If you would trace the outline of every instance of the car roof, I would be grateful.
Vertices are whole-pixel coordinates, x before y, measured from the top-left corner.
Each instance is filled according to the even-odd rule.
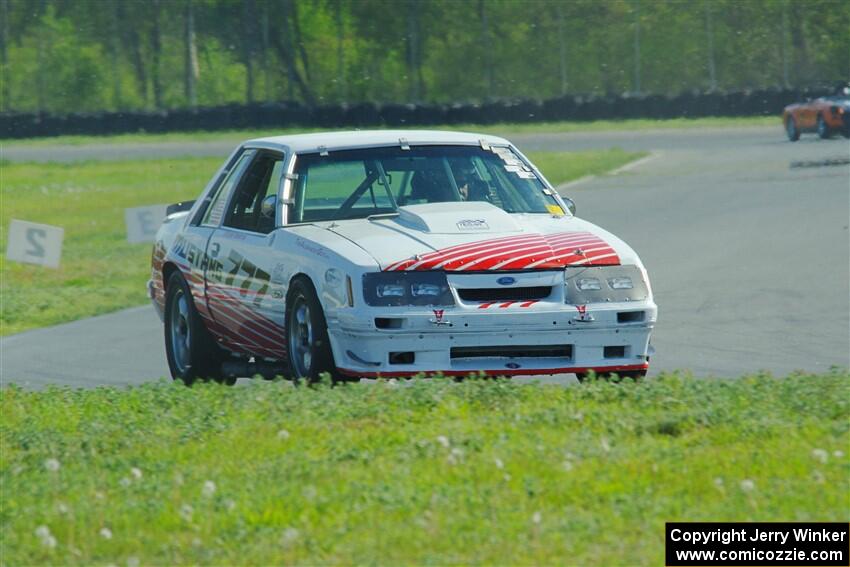
[[[356,131],[339,131],[277,136],[253,139],[245,142],[245,146],[279,147],[295,153],[305,153],[316,152],[321,147],[330,151],[378,146],[387,146],[400,145],[403,138],[410,145],[478,145],[482,142],[495,145],[511,145],[508,141],[500,137],[473,133],[448,131],[410,130],[361,130]]]

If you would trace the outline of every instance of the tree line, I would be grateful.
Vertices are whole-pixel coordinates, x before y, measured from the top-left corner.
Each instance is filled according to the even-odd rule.
[[[850,67],[850,2],[837,0],[179,0],[0,0],[0,111],[78,112],[178,108],[295,100],[307,106],[364,102],[475,102],[510,99],[546,99],[569,94],[667,93],[824,85],[849,79]]]

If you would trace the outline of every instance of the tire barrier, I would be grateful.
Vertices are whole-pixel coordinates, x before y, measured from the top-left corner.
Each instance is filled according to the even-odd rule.
[[[361,127],[403,127],[448,124],[488,124],[509,122],[526,123],[549,121],[582,121],[644,118],[653,119],[779,115],[787,104],[833,93],[831,89],[769,89],[734,92],[688,92],[675,95],[565,96],[547,100],[491,101],[478,104],[388,104],[361,103],[317,106],[311,108],[296,102],[241,105],[234,104],[196,109],[182,108],[156,112],[141,111],[57,114],[41,113],[0,113],[0,138],[27,138],[63,135],[105,135],[142,132],[156,133],[186,131],[211,131],[233,129],[270,129],[288,127],[356,128]]]

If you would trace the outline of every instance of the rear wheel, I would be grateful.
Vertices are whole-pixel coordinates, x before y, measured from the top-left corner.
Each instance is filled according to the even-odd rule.
[[[829,127],[826,123],[822,115],[819,114],[817,118],[817,132],[818,136],[822,139],[827,139],[831,137],[832,133]]]
[[[335,366],[327,330],[327,325],[322,308],[319,302],[312,284],[304,276],[294,279],[287,294],[286,315],[286,331],[289,374],[295,382],[318,383],[321,373],[329,373],[333,382],[341,381],[341,377]]]
[[[172,377],[189,385],[198,380],[212,379],[218,381],[222,381],[221,366],[224,355],[205,327],[197,311],[188,285],[180,272],[176,271],[168,278],[164,319],[165,341],[167,360]]]
[[[793,142],[798,141],[800,137],[800,133],[797,127],[796,122],[793,116],[789,116],[786,121],[786,133],[789,141]]]

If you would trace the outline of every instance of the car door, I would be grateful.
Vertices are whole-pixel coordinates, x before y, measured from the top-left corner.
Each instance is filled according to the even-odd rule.
[[[251,153],[236,152],[226,167],[220,174],[219,179],[214,182],[205,197],[204,201],[192,220],[186,226],[174,242],[169,253],[169,259],[177,265],[190,289],[197,310],[212,333],[216,334],[213,320],[208,309],[206,293],[205,275],[208,265],[207,246],[214,229],[220,222],[222,211],[229,197],[233,185],[251,159]]]
[[[206,274],[207,296],[209,310],[229,348],[248,355],[277,359],[285,357],[285,338],[284,333],[285,303],[279,291],[270,291],[271,280],[279,262],[271,249],[277,234],[275,227],[276,201],[283,175],[284,157],[282,153],[266,150],[256,150],[233,190],[221,217],[221,224],[215,228],[210,238],[207,250],[210,260]]]

